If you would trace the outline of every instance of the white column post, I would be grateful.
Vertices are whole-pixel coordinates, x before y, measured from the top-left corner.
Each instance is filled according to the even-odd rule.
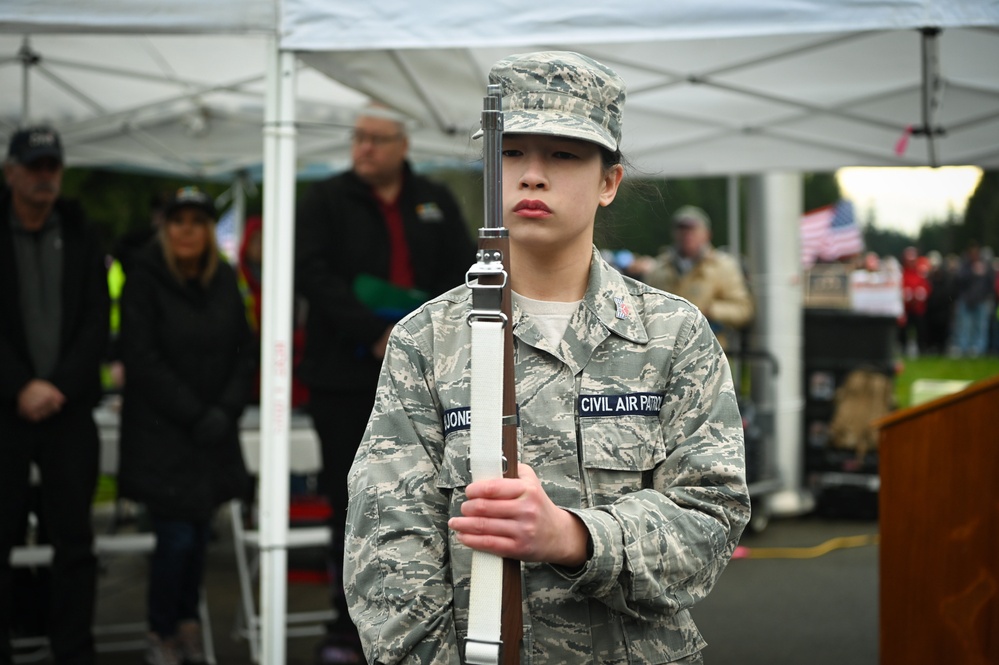
[[[755,328],[755,347],[770,352],[777,360],[779,371],[773,378],[762,368],[753,374],[754,398],[758,403],[770,400],[774,418],[774,449],[770,451],[783,489],[767,498],[769,511],[775,515],[795,515],[811,510],[814,501],[804,488],[802,424],[804,405],[802,380],[803,352],[802,291],[800,257],[799,221],[803,206],[803,183],[800,173],[767,173],[751,177],[747,191],[749,204],[751,278],[758,308]]]

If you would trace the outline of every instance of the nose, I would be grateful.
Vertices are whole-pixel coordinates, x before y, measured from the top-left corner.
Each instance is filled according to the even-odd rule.
[[[525,156],[524,165],[524,170],[520,178],[520,188],[523,190],[543,190],[547,188],[547,179],[543,165],[543,161],[537,157],[529,157]]]

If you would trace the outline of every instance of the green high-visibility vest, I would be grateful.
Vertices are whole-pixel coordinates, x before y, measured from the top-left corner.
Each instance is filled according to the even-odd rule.
[[[108,290],[111,302],[110,315],[110,329],[112,336],[117,336],[120,329],[120,300],[125,282],[125,273],[119,260],[114,259],[108,269],[107,276]]]

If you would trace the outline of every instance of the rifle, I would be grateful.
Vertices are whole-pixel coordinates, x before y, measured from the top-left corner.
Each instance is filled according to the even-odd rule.
[[[469,461],[473,476],[517,478],[518,456],[517,432],[518,420],[514,376],[511,295],[508,269],[504,269],[504,260],[509,267],[509,235],[502,218],[502,142],[503,122],[501,89],[499,85],[488,85],[482,115],[485,208],[484,225],[480,230],[477,260],[465,278],[473,294],[472,310],[467,320],[473,329],[472,373],[472,438]],[[481,552],[473,552],[469,638],[466,644],[466,660],[470,663],[518,665],[522,638],[522,620],[521,561],[514,559],[503,559]],[[495,592],[493,571],[501,568],[502,587],[499,596],[499,640],[495,642]],[[486,450],[484,457],[475,451],[480,436],[486,439],[479,450]],[[482,341],[477,354],[476,339]],[[479,329],[490,326],[488,334]],[[492,384],[483,388],[482,380]],[[476,621],[486,622],[477,626]]]

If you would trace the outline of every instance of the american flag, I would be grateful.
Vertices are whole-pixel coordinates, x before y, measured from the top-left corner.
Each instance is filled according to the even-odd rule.
[[[856,222],[852,203],[843,199],[835,204],[829,205],[807,212],[800,221],[801,254],[802,264],[805,269],[811,268],[817,261],[833,261],[862,252],[865,244],[860,229]]]
[[[219,219],[216,226],[216,237],[220,250],[230,263],[234,265],[238,262],[238,254],[240,241],[237,217],[233,208],[229,208]]]

